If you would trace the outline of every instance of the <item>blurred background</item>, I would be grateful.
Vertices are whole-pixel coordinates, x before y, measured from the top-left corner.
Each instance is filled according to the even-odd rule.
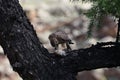
[[[66,32],[73,41],[76,44],[69,45],[73,48],[72,49],[86,48],[89,47],[93,44],[95,44],[98,42],[102,42],[115,41],[115,39],[117,31],[117,22],[115,22],[114,17],[111,15],[107,15],[103,16],[100,20],[101,21],[100,26],[101,27],[95,26],[90,27],[90,21],[92,20],[85,15],[84,14],[89,10],[92,8],[93,3],[89,2],[85,3],[80,1],[76,3],[74,2],[70,2],[70,0],[20,0],[20,4],[21,4],[28,18],[32,24],[36,32],[38,37],[45,47],[51,52],[54,50],[51,46],[49,42],[48,36],[52,33],[58,30],[62,30]],[[79,72],[77,76],[77,80],[120,80],[120,70],[119,68],[115,68],[109,69],[105,68],[103,69],[98,69],[96,70]],[[4,53],[1,47],[0,49],[0,53]]]

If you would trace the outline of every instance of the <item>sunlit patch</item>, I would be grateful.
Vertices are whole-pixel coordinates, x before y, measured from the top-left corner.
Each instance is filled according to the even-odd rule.
[[[105,45],[101,47],[104,47],[102,48],[108,47],[112,47],[116,45]]]

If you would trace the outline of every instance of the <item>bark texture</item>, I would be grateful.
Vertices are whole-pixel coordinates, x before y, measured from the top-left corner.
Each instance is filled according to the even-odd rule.
[[[89,48],[84,49],[74,50],[70,52],[67,52],[70,54],[64,57],[58,56],[51,54],[44,48],[42,44],[37,37],[35,32],[31,24],[27,18],[22,8],[19,4],[18,0],[0,0],[0,43],[2,46],[6,55],[7,55],[14,69],[15,70],[19,73],[24,80],[76,80],[75,75],[76,77],[77,72],[85,70],[89,70],[98,68],[111,67],[115,67],[120,65],[120,59],[119,61],[120,55],[120,44],[118,43],[108,42],[110,43],[99,43],[96,45]]]

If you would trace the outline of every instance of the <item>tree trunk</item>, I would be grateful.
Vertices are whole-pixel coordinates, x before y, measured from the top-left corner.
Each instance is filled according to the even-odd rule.
[[[43,46],[42,44],[37,37],[35,32],[33,28],[19,4],[18,0],[0,0],[0,43],[2,46],[6,55],[7,55],[10,61],[10,62],[14,69],[15,70],[19,73],[24,80],[76,80],[75,75],[76,77],[77,72],[85,70],[89,70],[98,68],[107,67],[115,67],[120,65],[120,59],[119,61],[120,56],[119,51],[120,53],[120,44],[118,43],[102,43],[87,49],[84,49],[74,50],[70,52],[67,52],[70,54],[64,57],[60,56],[53,55],[55,54],[50,54]],[[104,47],[106,46],[112,46],[110,47]]]
[[[25,14],[22,9],[18,2],[18,0],[10,0],[12,1],[6,0],[0,0],[0,43],[2,46],[6,55],[7,55],[15,71],[16,70],[21,75],[24,80],[74,80],[75,78],[72,73],[67,73],[67,71],[65,71],[61,68],[60,64],[51,57],[47,50],[42,45],[42,44],[37,37],[32,25],[30,23],[25,15]]]

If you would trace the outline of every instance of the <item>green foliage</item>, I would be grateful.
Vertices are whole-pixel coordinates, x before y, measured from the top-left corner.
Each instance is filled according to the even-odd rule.
[[[88,13],[85,14],[91,19],[91,24],[90,28],[93,28],[91,26],[95,25],[95,26],[99,27],[100,26],[99,21],[102,16],[110,14],[116,17],[120,17],[120,1],[118,0],[84,0],[82,1],[89,2],[89,1],[93,2],[93,5],[92,9],[89,10]]]
[[[93,8],[90,10],[89,10],[88,14],[87,12],[88,17],[93,18],[97,18],[103,15],[108,14],[112,14],[114,16],[119,17],[120,15],[120,4],[119,0],[82,0],[85,1],[92,1],[93,3]]]

